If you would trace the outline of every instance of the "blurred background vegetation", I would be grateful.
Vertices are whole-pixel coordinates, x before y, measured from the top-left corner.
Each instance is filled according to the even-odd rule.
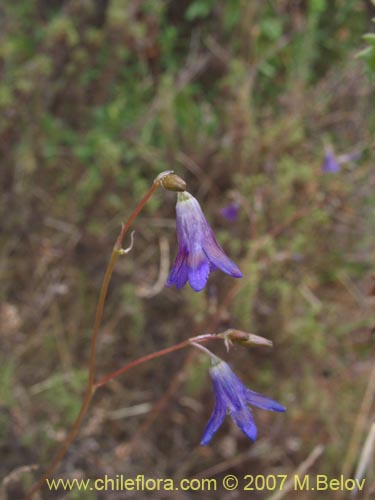
[[[223,247],[245,274],[241,281],[215,272],[202,294],[163,286],[176,250],[174,194],[158,191],[137,220],[134,250],[116,265],[98,347],[98,374],[104,375],[141,355],[201,333],[235,327],[273,339],[274,350],[234,348],[227,354],[223,346],[212,346],[253,390],[269,395],[288,407],[285,416],[254,410],[260,438],[252,445],[227,418],[208,448],[198,444],[214,403],[205,358],[186,350],[139,367],[98,391],[81,431],[55,476],[71,478],[145,474],[150,477],[221,477],[226,474],[292,474],[308,459],[306,473],[353,476],[375,413],[373,246],[375,187],[372,150],[375,118],[372,89],[375,58],[362,36],[372,30],[373,3],[355,0],[215,0],[2,0],[0,8],[0,175],[1,179],[0,478],[6,478],[2,491],[17,500],[25,474],[22,466],[36,464],[45,467],[77,415],[84,388],[94,313],[104,271],[120,226],[161,170],[172,169],[188,181],[189,191],[198,198]],[[337,174],[321,172],[325,150],[331,146],[338,155],[357,152],[360,160],[343,165]],[[96,499],[140,498],[144,493],[75,493],[43,493],[43,498]],[[229,223],[219,212],[234,200],[241,205],[237,220]],[[370,456],[365,498],[375,498],[375,470]],[[176,492],[174,498],[212,498],[212,493]],[[287,492],[285,498],[316,499],[314,492]],[[239,491],[220,495],[224,498],[244,498]],[[265,492],[253,493],[251,499],[269,498]],[[333,492],[320,493],[321,498],[333,498]]]

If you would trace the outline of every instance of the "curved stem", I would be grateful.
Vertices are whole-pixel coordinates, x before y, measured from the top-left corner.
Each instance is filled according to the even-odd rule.
[[[140,202],[128,220],[123,226],[114,246],[111,257],[103,281],[97,306],[94,325],[90,351],[89,374],[89,385],[91,388],[94,384],[95,368],[95,359],[97,340],[99,330],[103,313],[104,306],[112,273],[117,260],[120,254],[121,247],[126,233],[137,216],[158,186],[158,185],[154,183]]]
[[[38,492],[44,485],[49,476],[53,473],[57,466],[65,455],[71,444],[75,438],[79,430],[82,421],[86,413],[94,393],[96,389],[93,387],[87,390],[86,394],[79,413],[74,423],[70,432],[67,437],[64,441],[63,444],[56,454],[53,460],[48,468],[29,493],[24,500],[30,500],[34,494]]]
[[[158,184],[154,182],[146,194],[139,203],[127,221],[123,226],[114,246],[103,281],[96,310],[95,319],[91,341],[90,352],[88,382],[87,390],[78,415],[69,434],[56,454],[47,470],[25,498],[25,500],[30,500],[36,492],[42,488],[46,480],[55,470],[65,455],[78,432],[82,421],[86,413],[96,389],[95,380],[95,358],[98,334],[103,314],[104,306],[108,291],[110,281],[116,261],[121,253],[121,247],[125,236],[130,226],[156,189],[158,188]]]
[[[192,345],[197,344],[211,340],[220,340],[223,338],[216,334],[205,334],[191,338],[169,347],[149,354],[141,357],[129,363],[120,369],[108,375],[100,380],[87,390],[80,412],[68,436],[47,470],[24,500],[29,500],[38,490],[42,488],[46,480],[55,469],[62,459],[79,431],[80,425],[86,413],[92,398],[98,388],[122,374],[139,365],[146,362],[163,356]]]
[[[221,337],[215,334],[207,334],[193,337],[174,345],[164,349],[148,354],[133,361],[127,364],[121,368],[113,372],[101,379],[96,383],[94,387],[97,388],[116,378],[120,375],[126,372],[134,367],[143,363],[176,351],[188,346],[194,343],[198,343],[216,339],[221,339]]]

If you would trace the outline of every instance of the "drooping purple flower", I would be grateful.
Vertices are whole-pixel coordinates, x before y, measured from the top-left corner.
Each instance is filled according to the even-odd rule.
[[[175,285],[178,288],[182,288],[188,280],[193,290],[200,291],[205,287],[210,272],[219,269],[227,274],[237,278],[242,277],[242,273],[234,263],[226,255],[214,236],[213,232],[205,217],[197,200],[189,193],[186,191],[177,194],[176,217],[176,223],[178,242],[178,252],[167,281],[167,286]]]
[[[220,209],[220,214],[227,220],[231,222],[235,222],[237,219],[239,213],[240,207],[239,203],[235,202],[233,202],[228,205]]]
[[[265,396],[248,389],[234,373],[227,363],[213,355],[213,366],[209,369],[216,399],[214,410],[208,422],[201,441],[201,445],[207,445],[221,425],[227,413],[229,413],[232,419],[236,424],[249,439],[253,441],[257,438],[257,428],[255,424],[251,410],[247,405],[250,404],[265,410],[284,412],[286,409],[279,403]]]
[[[322,172],[327,173],[338,173],[341,169],[341,167],[333,152],[331,151],[327,151],[325,155],[322,167]]]

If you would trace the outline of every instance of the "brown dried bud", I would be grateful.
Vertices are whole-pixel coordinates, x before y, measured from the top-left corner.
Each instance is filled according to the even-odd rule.
[[[154,182],[160,186],[167,190],[173,191],[182,192],[186,190],[186,182],[172,171],[165,171],[157,176]]]
[[[233,329],[229,329],[219,335],[224,339],[226,344],[237,344],[245,346],[255,345],[259,345],[263,346],[272,347],[273,345],[272,341],[263,337],[253,334],[238,330]]]

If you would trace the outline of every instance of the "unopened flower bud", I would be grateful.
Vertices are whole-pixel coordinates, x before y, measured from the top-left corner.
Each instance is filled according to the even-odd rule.
[[[229,329],[219,335],[224,339],[226,344],[237,344],[245,346],[258,345],[272,347],[273,345],[272,341],[263,337],[253,334],[238,330],[233,329]]]
[[[185,181],[180,177],[176,175],[173,171],[165,171],[157,176],[154,182],[160,186],[167,190],[181,192],[185,191],[187,186]]]

